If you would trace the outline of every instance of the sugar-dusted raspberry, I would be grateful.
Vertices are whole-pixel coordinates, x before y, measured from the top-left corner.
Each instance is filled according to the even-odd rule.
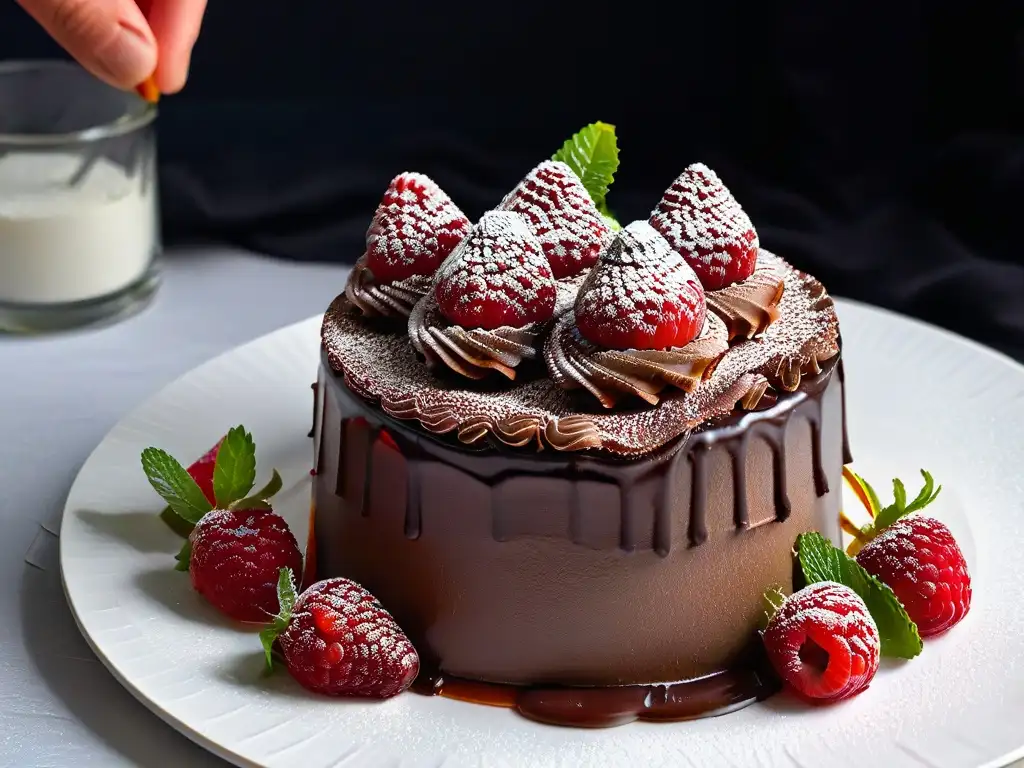
[[[921,637],[933,636],[949,629],[963,619],[970,609],[972,594],[971,578],[962,552],[948,527],[934,518],[920,514],[912,514],[898,520],[881,531],[862,548],[855,558],[861,566],[891,588],[917,626]]]
[[[880,652],[880,638],[877,627],[862,599],[850,588],[834,582],[816,582],[789,596],[771,618],[762,637],[769,658],[776,671],[797,693],[811,700],[838,700],[858,694],[869,685],[878,668]]]
[[[262,509],[227,509],[210,511],[199,522],[190,535],[191,551],[189,570],[193,586],[212,604],[228,616],[244,622],[268,622],[278,611],[276,585],[281,567],[290,568],[297,579],[302,576],[302,557],[295,538],[285,521],[273,511]]]
[[[699,162],[686,168],[666,191],[650,218],[650,223],[692,267],[706,290],[717,290],[747,278],[754,272],[759,248],[758,236],[748,216],[714,171]]]
[[[438,272],[435,293],[440,311],[450,322],[468,329],[477,328],[492,330],[502,327],[523,327],[532,323],[549,320],[554,312],[556,297],[556,282],[537,240],[519,215],[508,212],[493,211],[485,214]]]
[[[592,266],[596,261],[610,230],[580,179],[565,162],[545,161],[532,170],[500,203],[499,210],[515,212],[523,216],[538,239],[555,277],[561,279],[575,275]]]
[[[387,698],[404,691],[415,679],[419,671],[419,657],[414,647],[392,617],[371,594],[358,584],[343,578],[334,578],[315,583],[299,596],[289,613],[283,606],[282,624],[286,624],[277,641],[290,674],[304,687],[318,693],[335,696]]]
[[[471,227],[470,221],[443,190],[427,176],[417,173],[403,173],[393,179],[376,211],[366,236],[366,264],[379,283],[391,283],[409,278],[415,275],[431,275],[469,231]]]
[[[686,263],[648,223],[637,220],[616,234],[581,287],[575,303],[576,324],[582,336],[597,345],[612,349],[659,349],[684,346],[697,337],[703,326],[706,313],[705,295],[696,276]]]

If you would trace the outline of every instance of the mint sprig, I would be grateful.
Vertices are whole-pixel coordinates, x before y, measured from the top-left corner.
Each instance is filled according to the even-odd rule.
[[[144,471],[152,486],[180,518],[193,525],[213,508],[198,485],[181,464],[162,449],[151,447],[142,451],[141,460]]]
[[[853,559],[817,532],[809,532],[798,535],[796,547],[797,556],[804,578],[808,584],[825,581],[837,582],[850,588],[863,599],[879,631],[882,655],[908,659],[916,657],[922,650],[923,644],[917,628],[898,599],[889,587],[870,574]]]
[[[274,644],[278,636],[287,629],[292,617],[292,613],[297,597],[293,573],[290,568],[285,567],[280,569],[277,587],[277,592],[279,604],[279,612],[273,619],[272,625],[260,632],[260,640],[265,653],[268,671],[273,671]]]
[[[619,164],[619,152],[614,125],[601,122],[595,122],[585,127],[569,138],[553,156],[552,160],[563,162],[571,168],[581,180],[598,210],[613,229],[617,230],[621,228],[609,211],[606,198]]]
[[[283,483],[281,476],[275,468],[271,478],[266,485],[255,493],[249,496],[232,503],[232,508],[245,510],[247,509],[270,508],[269,499],[281,490]]]
[[[187,470],[175,459],[161,449],[151,447],[142,451],[142,465],[151,485],[168,504],[159,517],[174,531],[186,539],[176,557],[176,570],[188,571],[192,544],[187,540],[195,526],[214,506]],[[256,466],[255,445],[251,434],[240,425],[231,429],[218,445],[213,472],[213,493],[219,509],[270,509],[269,499],[281,490],[284,483],[276,468],[265,486],[247,497],[255,482]]]
[[[240,425],[229,430],[218,450],[214,466],[213,481],[214,494],[219,508],[227,508],[233,503],[245,497],[254,486],[256,471],[256,452],[252,435]]]

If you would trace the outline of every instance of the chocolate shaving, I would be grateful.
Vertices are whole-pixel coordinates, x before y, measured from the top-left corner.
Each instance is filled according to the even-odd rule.
[[[738,402],[738,406],[744,410],[749,411],[756,410],[764,397],[770,385],[768,379],[764,376],[760,374],[756,374],[753,378],[750,388],[742,398]]]
[[[711,376],[688,393],[673,388],[667,391],[657,406],[640,406],[593,413],[593,406],[548,379],[526,380],[502,387],[483,388],[468,381],[465,387],[438,380],[418,359],[405,333],[383,331],[366,322],[345,296],[339,296],[327,311],[321,331],[327,363],[345,379],[349,388],[393,417],[417,421],[427,432],[449,434],[466,443],[478,443],[489,437],[512,447],[569,451],[592,449],[619,456],[635,456],[648,453],[695,429],[709,419],[730,413],[751,390],[758,373],[772,382],[784,370],[792,381],[793,366],[806,376],[839,352],[839,329],[834,307],[818,280],[792,268],[777,257],[762,251],[758,259],[783,270],[785,289],[778,306],[779,317],[761,336],[736,342],[718,362]]]
[[[623,398],[636,397],[654,406],[661,400],[659,394],[669,386],[688,392],[696,388],[701,380],[710,376],[716,362],[729,349],[725,324],[713,314],[708,314],[701,334],[686,346],[661,350],[614,350],[598,347],[582,337],[575,323],[573,313],[566,313],[560,318],[546,344],[544,352],[549,374],[554,382],[564,389],[586,389],[606,408],[614,408]]]
[[[784,291],[784,272],[778,265],[759,258],[754,273],[745,280],[706,294],[707,308],[722,318],[728,330],[730,341],[739,338],[749,339],[764,332],[779,316],[778,306]]]
[[[349,275],[345,290],[346,298],[365,315],[369,317],[382,317],[401,320],[409,317],[413,307],[421,297],[429,291],[432,281],[430,276],[415,276],[390,284],[377,284],[371,271],[366,265],[365,253],[356,263]]]

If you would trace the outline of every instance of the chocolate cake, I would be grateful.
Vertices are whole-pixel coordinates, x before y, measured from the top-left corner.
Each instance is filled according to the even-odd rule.
[[[349,577],[374,593],[407,633],[424,663],[416,690],[517,707],[532,718],[563,724],[610,725],[637,719],[682,719],[728,711],[770,694],[777,684],[753,650],[766,589],[793,587],[792,545],[798,534],[815,529],[838,544],[841,471],[847,461],[841,340],[833,304],[821,283],[761,247],[754,228],[719,178],[702,164],[684,170],[649,217],[620,229],[604,208],[601,188],[584,185],[585,170],[555,159],[541,164],[473,226],[430,179],[412,173],[396,177],[374,219],[366,252],[324,317],[314,416],[315,480],[308,578]]]

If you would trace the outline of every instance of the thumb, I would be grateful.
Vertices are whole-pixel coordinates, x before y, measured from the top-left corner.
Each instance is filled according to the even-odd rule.
[[[157,45],[149,24],[134,0],[17,0],[22,7],[69,53],[84,67],[97,77],[118,88],[129,89],[141,83],[153,73],[157,64]]]

